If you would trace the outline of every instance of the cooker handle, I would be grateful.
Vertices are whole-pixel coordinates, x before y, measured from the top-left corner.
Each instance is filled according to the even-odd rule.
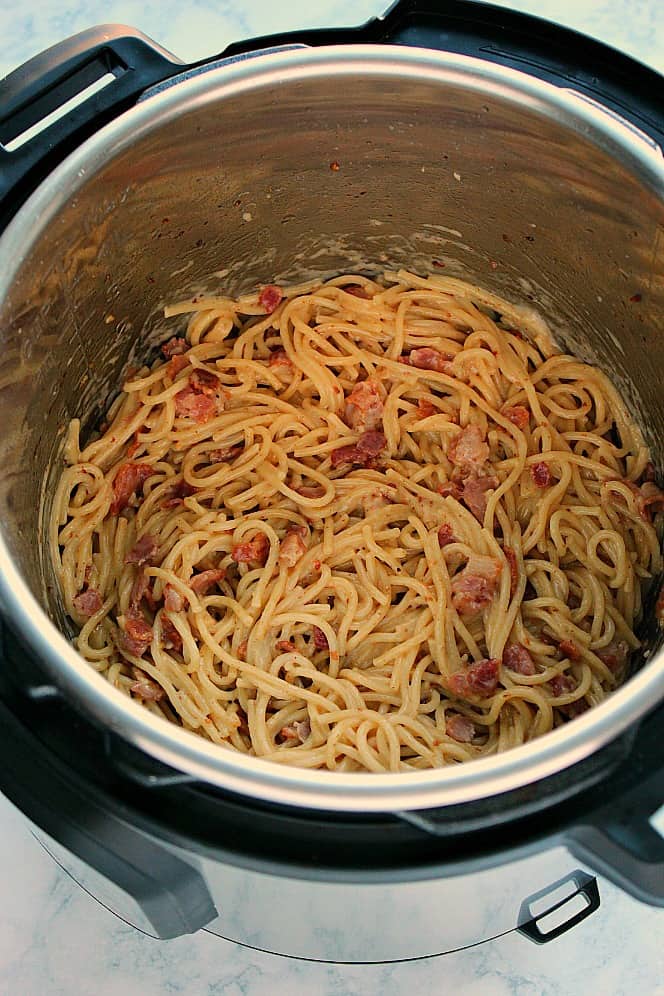
[[[53,164],[98,128],[131,105],[146,88],[181,71],[183,63],[143,34],[127,26],[110,24],[88,29],[42,52],[0,81],[0,209],[5,217],[14,213],[29,191],[53,168]]]
[[[161,939],[175,938],[201,929],[219,915],[200,872],[134,827],[129,819],[124,819],[121,805],[113,809],[91,794],[59,757],[45,750],[34,736],[0,697],[0,747],[4,761],[0,770],[0,790],[34,825],[67,851],[121,890],[138,906],[157,937]]]

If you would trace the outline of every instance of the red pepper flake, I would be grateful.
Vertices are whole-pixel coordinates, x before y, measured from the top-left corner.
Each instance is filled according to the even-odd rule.
[[[432,263],[433,266],[440,269],[445,268],[446,265],[445,262],[438,260],[433,260]]]
[[[642,301],[642,297],[641,293],[636,293],[629,298],[630,303],[639,303]]]
[[[341,167],[339,162],[335,160],[335,161],[331,162],[329,167],[331,171],[336,172],[338,172],[341,168]]]

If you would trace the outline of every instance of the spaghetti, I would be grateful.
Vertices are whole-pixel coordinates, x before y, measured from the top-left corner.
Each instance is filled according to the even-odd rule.
[[[130,375],[97,437],[80,449],[78,420],[72,421],[52,514],[50,546],[67,613],[77,626],[77,651],[110,682],[151,710],[224,746],[284,764],[342,771],[410,771],[493,754],[537,737],[603,700],[625,677],[646,584],[662,567],[653,515],[663,506],[645,444],[614,387],[599,370],[557,350],[534,315],[459,280],[399,271],[374,280],[356,274],[284,289],[272,286],[242,298],[195,298],[166,309],[166,317],[190,314],[185,337],[170,338],[157,361]]]

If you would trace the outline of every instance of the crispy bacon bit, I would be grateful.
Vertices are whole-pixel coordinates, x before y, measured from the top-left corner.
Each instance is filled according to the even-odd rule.
[[[169,584],[166,584],[164,592],[164,607],[169,612],[178,612],[183,610],[185,606],[185,600],[181,593],[176,588]]]
[[[501,413],[511,422],[520,429],[526,428],[529,424],[530,414],[527,408],[522,405],[517,405],[513,406],[504,406]]]
[[[295,652],[296,648],[293,642],[286,640],[279,640],[276,644],[276,648],[282,652],[286,653],[289,652]]]
[[[620,674],[626,665],[629,654],[629,645],[624,641],[614,641],[601,650],[597,650],[596,654],[611,671],[615,675]]]
[[[294,567],[306,552],[307,546],[305,539],[308,535],[308,529],[304,526],[295,526],[289,530],[280,544],[279,555],[279,559],[280,563],[287,567]]]
[[[452,602],[456,610],[462,615],[475,614],[487,606],[492,600],[496,590],[502,568],[501,562],[495,558],[476,554],[472,554],[464,568],[452,579]]]
[[[349,427],[356,431],[361,431],[376,429],[381,423],[384,407],[378,383],[371,379],[357,383],[346,398],[344,412],[344,420]]]
[[[544,461],[540,461],[530,466],[530,472],[532,480],[538,488],[545,488],[550,484],[551,476],[548,464]]]
[[[220,448],[209,451],[208,457],[211,462],[227,462],[234,459],[244,451],[244,443],[240,443]]]
[[[239,643],[237,650],[237,657],[241,660],[246,660],[246,658],[248,647],[248,640],[244,640]]]
[[[176,355],[169,361],[168,368],[168,373],[172,381],[178,377],[177,376],[185,367],[189,365],[189,360],[187,356],[183,355]]]
[[[130,692],[137,697],[145,701],[159,701],[163,699],[165,695],[163,688],[157,683],[150,678],[143,672],[136,668],[134,672],[139,679],[130,686]]]
[[[450,442],[447,453],[449,460],[458,466],[469,469],[477,468],[483,465],[489,456],[489,448],[484,438],[484,434],[479,426],[473,424],[467,426]]]
[[[331,452],[331,460],[332,468],[344,463],[349,463],[368,467],[373,465],[376,458],[387,445],[385,434],[379,431],[371,430],[362,434],[356,444],[342,447]]]
[[[179,653],[182,650],[183,642],[180,634],[173,622],[168,615],[162,613],[160,618],[162,641],[162,646],[166,649],[172,649]]]
[[[484,659],[471,665],[464,671],[457,671],[448,678],[447,687],[451,694],[461,698],[485,698],[494,694],[498,685],[499,659]]]
[[[142,568],[139,568],[131,589],[129,601],[131,614],[140,615],[139,609],[141,601],[145,598],[150,590],[151,597],[150,584],[150,580]]]
[[[137,611],[130,609],[125,618],[124,631],[120,636],[120,648],[135,656],[142,657],[152,640],[153,632],[151,628]]]
[[[566,639],[559,642],[559,651],[566,657],[573,661],[577,661],[581,659],[582,654],[580,649],[574,641],[570,639]]]
[[[221,384],[218,376],[212,372],[206,369],[196,368],[189,377],[189,383],[195,392],[213,398],[217,397],[221,388]]]
[[[313,639],[314,647],[318,650],[329,650],[329,645],[327,637],[323,631],[319,627],[315,626],[313,628]]]
[[[175,411],[178,416],[192,419],[201,425],[214,416],[216,409],[215,399],[205,394],[200,393],[189,385],[175,395]]]
[[[306,720],[304,721],[296,721],[289,725],[283,727],[280,732],[281,739],[293,740],[297,740],[303,744],[311,733],[310,723]]]
[[[438,541],[441,548],[442,548],[451,543],[457,542],[457,540],[453,533],[451,526],[447,523],[443,523],[438,530]]]
[[[495,475],[477,476],[471,473],[463,482],[463,487],[462,500],[479,521],[483,521],[488,501],[487,491],[496,489],[500,483],[499,479]]]
[[[320,485],[315,485],[311,486],[301,486],[294,490],[303,497],[308,498],[318,498],[323,496],[325,492],[323,487]]]
[[[127,507],[132,497],[145,482],[154,472],[152,467],[147,464],[129,462],[121,465],[114,478],[112,488],[114,497],[110,507],[110,515],[117,515]]]
[[[152,563],[159,546],[158,540],[153,536],[149,534],[145,534],[139,538],[134,546],[126,555],[124,559],[124,564],[134,564],[141,566],[147,563]]]
[[[457,481],[453,480],[440,485],[437,490],[439,494],[444,497],[450,496],[458,500],[461,498],[463,492],[461,487]]]
[[[572,676],[563,673],[555,676],[548,683],[552,692],[555,697],[561,697],[572,693],[577,687],[577,682]]]
[[[460,743],[470,743],[476,735],[475,727],[472,721],[468,718],[458,713],[450,713],[445,716],[446,727],[445,731],[448,736]]]
[[[503,662],[505,666],[515,673],[526,676],[534,676],[537,672],[537,668],[529,652],[522,644],[517,643],[506,646],[503,653]]]
[[[252,540],[239,543],[232,549],[231,556],[236,563],[257,563],[264,564],[268,557],[270,545],[268,538],[263,532],[258,532]]]
[[[88,618],[98,612],[104,602],[100,594],[96,589],[88,588],[87,590],[79,592],[73,599],[73,604],[79,614]]]
[[[284,349],[280,348],[271,352],[268,362],[269,368],[280,367],[285,367],[293,371],[293,364],[291,360]]]
[[[193,576],[189,583],[193,591],[200,595],[204,595],[220,581],[224,579],[226,573],[224,568],[206,570]]]
[[[162,345],[161,350],[165,358],[171,360],[174,356],[184,354],[188,349],[188,345],[185,339],[180,337],[174,337]]]
[[[426,418],[438,413],[441,411],[427,399],[419,398],[417,404],[417,413],[419,418]]]
[[[510,594],[511,598],[515,594],[518,584],[518,562],[515,552],[510,547],[506,546],[502,549],[507,560],[510,572]]]
[[[412,367],[446,373],[449,372],[451,356],[450,356],[430,347],[423,347],[411,350],[409,357],[409,363]]]
[[[360,285],[348,285],[343,288],[345,292],[349,294],[358,298],[366,299],[370,299],[371,295],[364,286]]]
[[[184,498],[193,495],[197,490],[182,478],[172,488],[170,492],[170,497],[162,503],[164,508],[175,507],[182,503]]]
[[[266,314],[272,314],[283,300],[284,295],[281,287],[274,285],[267,285],[261,289],[259,296],[259,303],[264,310]]]

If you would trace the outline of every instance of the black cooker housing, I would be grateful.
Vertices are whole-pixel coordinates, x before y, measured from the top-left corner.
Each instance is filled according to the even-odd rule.
[[[636,727],[573,767],[522,789],[476,802],[417,812],[354,814],[289,808],[220,790],[155,761],[75,709],[41,671],[39,662],[6,618],[0,637],[0,789],[40,829],[137,900],[159,937],[172,937],[201,928],[216,914],[204,883],[194,868],[163,847],[164,843],[226,863],[288,876],[368,882],[461,875],[562,841],[576,857],[646,902],[664,907],[664,841],[648,820],[664,800],[664,707],[659,705]],[[116,80],[14,151],[0,147],[0,228],[4,226],[44,177],[90,134],[152,92],[185,76],[280,46],[367,43],[418,46],[468,55],[520,70],[557,85],[570,87],[620,115],[656,144],[664,145],[664,84],[659,74],[601,43],[539,19],[470,0],[451,0],[442,7],[431,0],[399,0],[385,15],[357,28],[295,32],[235,43],[217,57],[187,66],[132,29],[93,29],[55,46],[0,81],[0,142],[5,145],[109,71]],[[550,939],[588,915],[599,904],[585,879],[577,887],[590,897],[587,909],[544,938],[534,920],[520,928],[535,940]],[[646,649],[658,639],[654,621],[643,635]]]

